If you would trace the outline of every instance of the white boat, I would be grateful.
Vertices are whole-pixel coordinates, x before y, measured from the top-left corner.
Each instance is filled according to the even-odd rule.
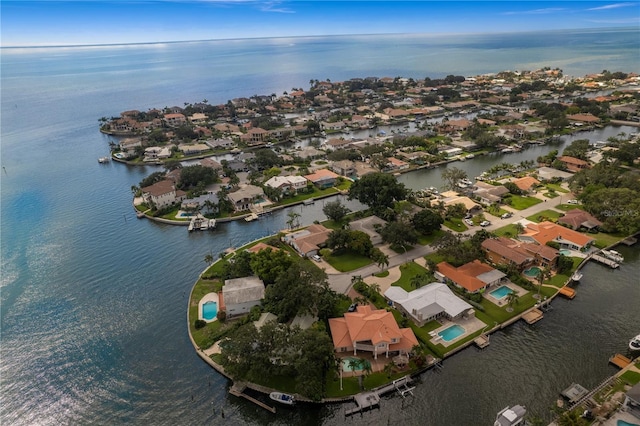
[[[640,334],[636,336],[629,342],[629,349],[633,351],[637,351],[640,350]]]
[[[601,250],[601,254],[607,258],[614,261],[618,263],[622,263],[624,261],[624,257],[618,252],[614,250]]]
[[[511,426],[524,425],[526,412],[526,408],[520,405],[516,405],[512,407],[507,407],[502,410],[497,414],[494,426]]]
[[[295,399],[293,395],[285,394],[287,393],[275,392],[271,392],[269,396],[272,400],[288,405],[292,405],[295,403]]]
[[[254,220],[258,220],[259,218],[259,216],[255,213],[251,213],[250,215],[245,217],[245,221],[248,222],[250,222]]]
[[[571,279],[572,280],[576,282],[580,281],[583,276],[583,275],[580,271],[576,271],[572,274]]]
[[[98,158],[98,162],[102,164],[107,163],[110,161],[110,157],[106,156],[104,157],[102,157]]]

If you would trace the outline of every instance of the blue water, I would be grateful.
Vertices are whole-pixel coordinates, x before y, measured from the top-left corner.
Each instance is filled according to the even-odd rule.
[[[210,233],[188,233],[185,227],[173,227],[136,219],[129,190],[157,166],[129,167],[113,162],[100,166],[96,159],[107,154],[110,137],[98,133],[98,118],[116,116],[123,110],[170,106],[207,99],[212,105],[234,97],[287,92],[293,87],[308,87],[309,79],[338,80],[367,76],[441,77],[450,74],[471,74],[545,66],[560,67],[573,76],[609,69],[640,72],[637,54],[638,29],[617,31],[574,31],[519,35],[423,37],[417,36],[322,37],[77,48],[1,49],[0,184],[0,269],[0,394],[0,423],[17,425],[82,424],[158,424],[335,425],[343,423],[343,406],[312,406],[267,418],[262,410],[227,393],[228,382],[200,360],[189,341],[185,319],[190,288],[206,266],[203,257],[286,228],[287,208],[260,221],[226,223]],[[569,303],[562,301],[534,328],[515,325],[493,336],[491,346],[482,352],[465,351],[448,360],[444,372],[428,375],[429,386],[418,386],[416,403],[404,408],[397,399],[386,400],[379,417],[409,424],[416,418],[432,425],[489,423],[500,408],[513,403],[513,397],[544,416],[560,390],[575,380],[586,386],[594,385],[612,372],[607,356],[623,349],[635,331],[636,300],[640,299],[636,278],[640,272],[637,250],[624,248],[625,267],[615,272],[588,264],[579,297]],[[304,224],[324,219],[319,202],[312,206],[295,207]],[[477,397],[461,410],[454,396],[471,390]],[[367,416],[349,419],[355,424],[372,424]],[[476,370],[493,377],[490,383],[473,375]],[[354,211],[360,204],[342,199]],[[515,380],[526,369],[528,380]],[[463,167],[474,167],[473,159]]]
[[[465,333],[465,329],[459,325],[453,325],[442,331],[438,333],[442,338],[443,340],[448,342],[455,339]]]
[[[563,255],[567,256],[571,255],[571,250],[563,249],[558,251],[560,252],[559,253]]]
[[[540,268],[538,267],[532,267],[524,271],[524,273],[526,276],[533,277],[537,277],[540,272]]]
[[[490,292],[490,295],[496,298],[497,299],[501,299],[506,296],[513,291],[512,289],[507,286],[502,286],[497,289]]]
[[[211,301],[204,303],[202,306],[202,315],[204,319],[209,320],[216,318],[218,310],[217,307],[217,303],[212,301]]]
[[[635,423],[630,423],[623,420],[617,420],[617,426],[640,426],[639,424]]]
[[[342,370],[345,372],[361,371],[363,370],[363,366],[362,365],[358,365],[354,367],[350,366],[349,363],[353,358],[346,358],[342,360]]]

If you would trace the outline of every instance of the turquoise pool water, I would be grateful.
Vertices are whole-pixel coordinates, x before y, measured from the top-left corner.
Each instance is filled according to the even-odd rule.
[[[617,420],[617,426],[640,426],[636,423],[630,423],[623,420]]]
[[[204,303],[202,306],[202,315],[204,319],[209,320],[213,320],[217,315],[217,303],[212,301],[211,301]]]
[[[502,286],[497,289],[490,292],[490,295],[496,298],[497,299],[501,299],[505,297],[514,290],[512,290],[512,289],[507,286]]]
[[[443,340],[448,342],[460,336],[465,333],[465,329],[462,327],[458,325],[454,325],[438,333],[442,338]]]
[[[532,267],[524,271],[524,274],[530,277],[535,277],[539,274],[540,270],[540,268],[538,267]]]
[[[352,368],[349,364],[351,360],[360,360],[357,358],[346,358],[342,360],[342,370],[345,372],[362,371],[364,367],[360,364]]]
[[[568,256],[571,254],[571,251],[566,249],[561,249],[563,250],[559,250],[559,253],[563,255]]]

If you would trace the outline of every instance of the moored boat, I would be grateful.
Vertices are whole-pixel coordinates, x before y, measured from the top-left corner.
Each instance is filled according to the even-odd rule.
[[[572,274],[571,279],[571,280],[577,282],[581,280],[583,276],[583,275],[580,271],[576,271]]]
[[[292,405],[295,403],[295,399],[293,395],[288,394],[280,392],[271,392],[269,396],[272,400],[288,405]]]
[[[98,158],[98,162],[102,164],[107,163],[110,161],[110,157],[106,156],[104,157],[102,157]]]
[[[494,426],[511,426],[524,425],[526,412],[526,408],[521,405],[516,405],[512,407],[507,407],[502,410],[497,414]]]
[[[637,351],[640,350],[640,334],[636,336],[629,342],[629,349],[633,351]]]
[[[622,263],[624,261],[624,257],[618,252],[614,250],[603,250],[605,249],[601,250],[601,254],[605,257],[618,263]]]

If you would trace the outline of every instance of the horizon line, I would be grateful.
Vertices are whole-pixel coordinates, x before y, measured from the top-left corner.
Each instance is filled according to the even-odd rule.
[[[520,34],[535,33],[546,33],[570,31],[583,31],[588,30],[592,31],[615,30],[638,30],[638,27],[630,26],[614,27],[587,27],[537,30],[515,31],[470,32],[440,33],[402,33],[398,32],[380,33],[354,33],[323,35],[267,36],[263,37],[241,37],[225,38],[203,39],[181,40],[136,42],[106,43],[78,44],[33,45],[20,45],[0,46],[0,49],[27,49],[50,48],[114,47],[119,46],[137,46],[167,44],[194,43],[221,41],[265,40],[270,39],[285,39],[296,38],[300,39],[311,38],[343,37],[352,36],[453,36],[476,35]]]

